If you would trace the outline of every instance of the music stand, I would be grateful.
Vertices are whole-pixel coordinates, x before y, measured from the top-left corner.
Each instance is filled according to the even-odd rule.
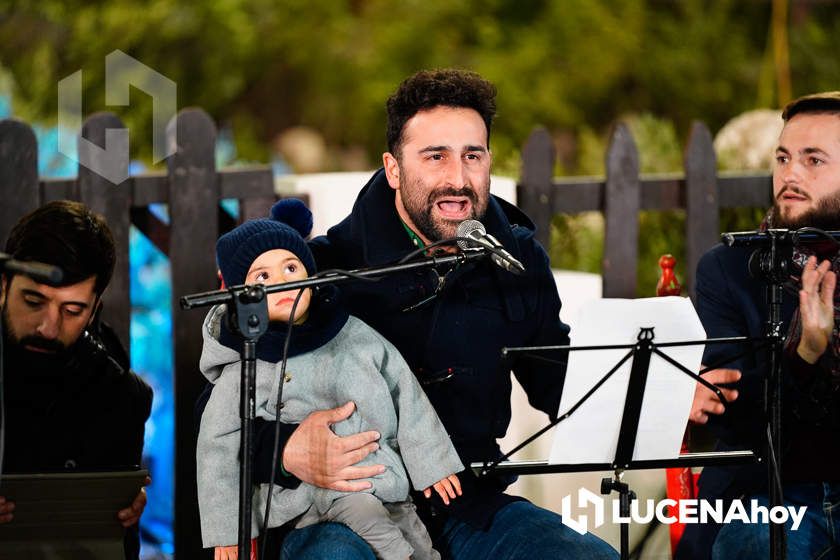
[[[537,474],[613,470],[615,477],[602,479],[601,494],[608,494],[616,490],[619,494],[620,513],[623,518],[629,518],[631,500],[635,497],[628,484],[621,481],[624,471],[642,469],[699,466],[722,466],[762,460],[751,450],[686,454],[676,458],[649,460],[632,460],[634,452],[651,356],[655,354],[682,372],[713,391],[725,406],[729,404],[720,390],[699,375],[716,368],[721,364],[706,368],[699,373],[695,373],[662,352],[658,348],[711,344],[767,342],[766,338],[735,337],[654,344],[654,328],[641,327],[636,343],[631,345],[569,346],[556,346],[505,348],[501,351],[504,357],[512,353],[558,351],[575,351],[628,349],[628,353],[567,411],[497,460],[489,462],[472,463],[470,466],[478,476],[485,476],[495,471],[511,474]],[[521,449],[570,416],[602,386],[628,359],[632,359],[631,368],[622,416],[617,447],[613,460],[609,463],[561,464],[550,464],[546,461],[528,462],[512,462],[506,461],[512,454]],[[629,558],[629,523],[622,523],[620,528],[621,558],[625,560]]]

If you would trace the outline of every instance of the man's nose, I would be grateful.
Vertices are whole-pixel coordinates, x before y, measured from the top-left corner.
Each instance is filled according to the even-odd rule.
[[[42,312],[42,314],[36,331],[38,335],[46,339],[56,339],[59,333],[61,324],[61,318],[60,311],[56,309],[48,308]]]
[[[466,172],[466,168],[461,158],[451,158],[448,166],[447,167],[447,172],[446,179],[447,183],[456,188],[460,188],[465,185],[467,181]]]
[[[798,186],[801,184],[802,172],[802,168],[801,164],[795,161],[791,161],[781,169],[781,177],[783,185],[793,185]]]

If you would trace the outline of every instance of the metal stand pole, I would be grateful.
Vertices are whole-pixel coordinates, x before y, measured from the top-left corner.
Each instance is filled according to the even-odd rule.
[[[631,502],[637,498],[635,492],[631,491],[628,484],[621,481],[623,473],[623,469],[617,469],[614,474],[614,479],[607,477],[602,479],[601,484],[601,494],[607,495],[614,491],[619,492],[619,511],[622,519],[630,519]],[[630,552],[629,541],[629,522],[620,524],[620,556],[622,560],[628,560]]]
[[[251,528],[253,492],[252,485],[253,439],[253,425],[256,414],[255,392],[256,380],[256,345],[259,338],[268,328],[268,313],[265,288],[261,285],[231,288],[232,301],[228,305],[230,326],[244,337],[241,354],[240,407],[241,431],[239,485],[238,558],[246,560],[250,559],[251,549]]]
[[[773,340],[770,358],[770,373],[766,382],[766,396],[768,425],[767,460],[770,507],[782,506],[784,502],[781,477],[782,469],[781,407],[783,338],[781,332],[781,321],[780,317],[782,297],[782,286],[774,283],[768,286],[769,317],[767,326],[768,334]],[[783,523],[777,523],[769,520],[770,538],[770,557],[775,560],[784,560],[786,556],[786,536]]]

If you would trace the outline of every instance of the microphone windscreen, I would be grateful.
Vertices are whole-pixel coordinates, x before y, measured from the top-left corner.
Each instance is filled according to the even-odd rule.
[[[486,230],[482,223],[477,220],[469,219],[460,223],[456,231],[456,236],[470,238],[477,237],[473,234],[478,231],[478,238],[486,234]],[[461,250],[466,250],[473,248],[475,247],[467,241],[460,239],[456,242]]]

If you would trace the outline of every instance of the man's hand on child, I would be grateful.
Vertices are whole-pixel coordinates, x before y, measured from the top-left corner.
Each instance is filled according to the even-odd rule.
[[[433,487],[445,505],[449,505],[450,499],[454,499],[458,496],[462,495],[462,491],[459,479],[454,473],[446,478],[439,481],[432,486],[423,490],[423,496],[430,499]]]
[[[232,545],[230,546],[219,546],[215,547],[214,556],[214,560],[238,560],[238,545]],[[257,539],[251,539],[250,560],[257,560]]]
[[[382,464],[361,466],[355,466],[379,447],[377,441],[380,436],[376,431],[369,431],[340,438],[331,430],[331,426],[349,417],[355,409],[355,404],[351,401],[340,407],[333,409],[313,412],[303,420],[289,438],[283,450],[282,461],[283,468],[303,481],[318,487],[331,489],[344,492],[352,492],[369,489],[372,483],[364,479],[381,474],[386,469]]]

